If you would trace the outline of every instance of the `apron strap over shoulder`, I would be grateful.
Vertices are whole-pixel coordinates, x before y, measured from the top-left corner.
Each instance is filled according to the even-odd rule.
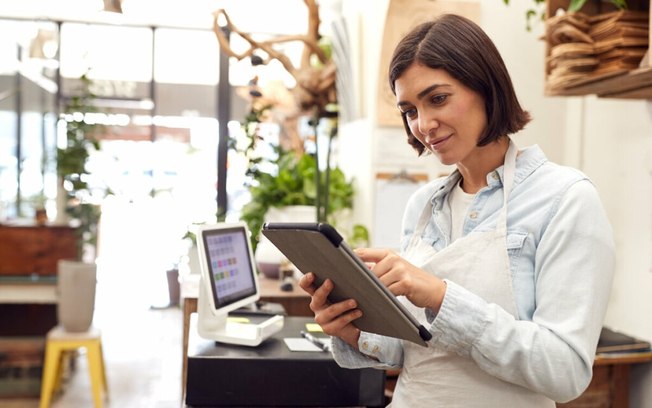
[[[503,205],[499,217],[497,221],[496,228],[506,231],[507,221],[507,208],[508,198],[513,186],[515,169],[516,158],[518,149],[514,142],[510,140],[510,144],[505,156],[503,172]]]

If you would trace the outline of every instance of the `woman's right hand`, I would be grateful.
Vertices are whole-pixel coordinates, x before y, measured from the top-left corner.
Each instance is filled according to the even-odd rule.
[[[356,349],[358,349],[358,341],[360,334],[360,330],[352,324],[354,320],[362,316],[362,311],[357,308],[357,303],[354,299],[350,299],[333,304],[328,303],[327,297],[333,289],[333,283],[329,278],[319,287],[315,287],[315,275],[312,273],[306,273],[299,281],[299,286],[311,296],[310,308],[315,314],[315,322],[320,325],[325,334],[338,337]]]

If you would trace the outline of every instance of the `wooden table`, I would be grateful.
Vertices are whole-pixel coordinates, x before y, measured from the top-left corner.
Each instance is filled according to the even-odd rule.
[[[0,275],[0,321],[0,336],[43,336],[58,323],[56,314],[58,298],[56,290],[56,276],[41,276],[35,275],[31,277],[7,276]]]
[[[0,276],[7,277],[28,277],[57,276],[57,264],[60,259],[77,259],[77,243],[76,229],[67,226],[53,225],[42,226],[29,224],[20,224],[10,225],[0,224],[0,260]]]
[[[578,398],[567,403],[558,403],[556,407],[563,408],[583,408],[596,407],[625,408],[629,407],[629,377],[631,365],[636,364],[652,362],[652,352],[638,352],[640,353],[606,354],[600,354],[596,356],[593,368],[593,377],[590,384],[585,392]]]
[[[60,259],[75,259],[77,254],[76,240],[76,229],[68,226],[54,225],[37,225],[31,222],[17,221],[9,224],[0,224],[0,317],[0,336],[43,336],[57,324],[56,309],[57,299],[56,290],[57,264]]]
[[[299,288],[297,283],[295,282],[291,291],[282,291],[280,288],[280,281],[266,278],[261,276],[259,280],[261,292],[261,301],[281,304],[284,308],[288,316],[299,316],[310,317],[315,316],[309,308],[310,296]],[[181,293],[183,313],[182,377],[182,397],[185,401],[185,395],[187,372],[187,356],[190,326],[190,318],[191,314],[197,311],[197,299],[199,288],[199,274],[190,274],[183,278],[181,282]]]

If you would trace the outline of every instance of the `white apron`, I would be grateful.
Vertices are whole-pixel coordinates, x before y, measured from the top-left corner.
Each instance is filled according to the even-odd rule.
[[[422,347],[407,341],[403,341],[404,363],[390,406],[394,408],[441,407],[520,407],[555,407],[553,401],[526,388],[503,381],[485,372],[471,359],[432,346]],[[512,189],[517,149],[511,141],[505,158],[504,177],[504,202],[494,231],[472,233],[458,239],[449,246],[438,252],[420,239],[432,214],[432,205],[430,200],[423,210],[405,254],[406,259],[417,266],[443,279],[448,279],[464,287],[489,302],[497,304],[516,317],[517,311],[512,290],[512,283],[506,244],[507,197]],[[404,304],[426,328],[430,325],[426,320],[424,309],[415,306],[405,299]]]

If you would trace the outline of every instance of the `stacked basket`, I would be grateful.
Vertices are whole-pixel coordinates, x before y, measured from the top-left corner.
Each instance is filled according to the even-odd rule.
[[[575,86],[622,74],[638,67],[648,47],[648,12],[623,10],[591,16],[580,13],[565,14],[549,18],[546,22],[546,39],[549,49],[546,62],[547,90],[551,92],[566,90]]]

